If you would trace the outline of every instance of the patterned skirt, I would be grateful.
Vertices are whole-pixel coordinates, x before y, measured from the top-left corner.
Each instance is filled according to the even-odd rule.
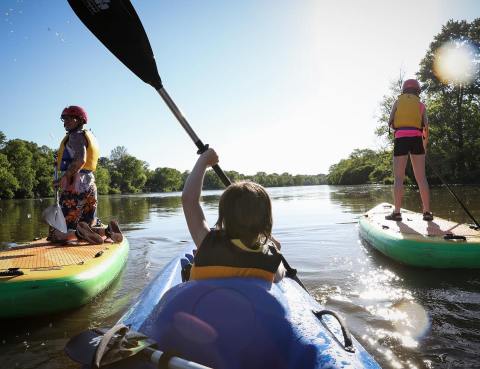
[[[86,222],[90,226],[96,221],[97,199],[97,189],[94,181],[90,181],[86,187],[84,182],[82,185],[76,187],[81,191],[70,191],[63,189],[60,194],[59,202],[69,230],[75,230],[80,221]]]

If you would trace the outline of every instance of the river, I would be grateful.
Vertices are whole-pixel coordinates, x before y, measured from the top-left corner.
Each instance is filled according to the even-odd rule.
[[[289,263],[299,271],[299,276],[316,299],[344,316],[351,331],[384,369],[415,368],[480,368],[480,270],[431,270],[403,266],[387,259],[359,239],[357,220],[360,215],[380,202],[391,202],[391,186],[367,186],[322,186],[269,188],[274,214],[274,235],[282,244],[282,250]],[[89,328],[114,324],[155,274],[190,241],[181,206],[180,193],[100,196],[99,215],[104,222],[116,218],[131,244],[127,267],[112,286],[88,305],[59,315],[16,320],[0,321],[0,368],[43,368],[61,369],[78,368],[63,354],[63,348],[69,337]],[[3,248],[14,242],[24,242],[46,234],[48,228],[41,223],[41,212],[53,199],[0,201],[0,241]],[[432,208],[434,215],[460,222],[471,222],[445,188],[434,188],[432,192]],[[454,187],[476,219],[480,218],[480,187]],[[214,225],[220,191],[204,191],[203,207],[210,225]],[[413,190],[406,190],[404,207],[416,211],[421,210],[418,193]]]

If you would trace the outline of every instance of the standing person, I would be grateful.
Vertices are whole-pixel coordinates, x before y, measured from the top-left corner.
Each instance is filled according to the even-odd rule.
[[[193,280],[212,278],[239,277],[250,277],[261,278],[271,282],[280,280],[283,275],[282,256],[277,252],[281,245],[272,238],[272,214],[270,198],[263,187],[253,182],[242,182],[231,184],[223,193],[220,198],[218,219],[214,229],[209,228],[200,204],[200,198],[205,173],[208,167],[218,163],[218,157],[214,149],[208,149],[198,159],[186,181],[182,195],[182,204],[188,228],[197,249],[190,275]]]
[[[393,212],[385,217],[388,220],[401,221],[402,217],[400,212],[404,189],[405,171],[409,156],[411,161],[416,181],[418,185],[423,206],[423,220],[428,221],[433,220],[433,215],[430,209],[430,197],[428,184],[425,171],[425,155],[428,138],[428,120],[425,106],[420,100],[419,95],[421,91],[420,85],[418,81],[414,79],[408,79],[403,83],[402,92],[394,104],[389,119],[389,126],[394,129],[394,155],[393,159],[394,177],[394,208]]]
[[[59,200],[68,230],[66,234],[52,228],[49,237],[53,241],[67,241],[76,239],[76,236],[94,244],[104,243],[105,230],[101,227],[97,227],[94,232],[92,228],[97,222],[96,212],[97,208],[97,191],[94,174],[99,156],[99,146],[92,132],[83,128],[88,121],[87,112],[79,106],[68,106],[61,112],[61,119],[66,130],[66,134],[61,142],[57,155],[57,170],[62,173],[62,177],[54,182],[55,188],[60,187],[60,196]],[[112,221],[107,230],[107,236],[111,234],[110,227],[115,234],[117,241],[121,235],[117,222]]]

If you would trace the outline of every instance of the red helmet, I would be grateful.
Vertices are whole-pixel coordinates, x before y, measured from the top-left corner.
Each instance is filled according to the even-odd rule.
[[[79,118],[83,120],[85,125],[87,123],[88,119],[86,111],[82,108],[78,106],[69,106],[62,110],[61,117],[68,116],[74,116]]]
[[[402,87],[402,92],[403,92],[407,89],[413,89],[418,91],[419,93],[421,90],[421,88],[419,82],[415,79],[407,79],[409,80],[405,80]]]

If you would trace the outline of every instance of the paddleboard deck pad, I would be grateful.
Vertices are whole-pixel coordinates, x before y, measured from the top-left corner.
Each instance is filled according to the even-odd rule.
[[[424,221],[422,214],[401,208],[402,221],[385,220],[385,216],[393,212],[394,206],[385,202],[376,206],[360,217],[359,222],[359,230],[361,237],[373,247],[388,257],[401,263],[412,266],[434,268],[480,268],[480,231],[467,224],[453,222],[435,216],[432,221]]]
[[[87,303],[111,284],[121,271],[127,259],[129,245],[126,238],[120,243],[106,243],[99,245],[93,245],[82,242],[71,245],[60,245],[51,243],[44,238],[28,244],[16,246],[0,252],[0,318],[10,318],[54,313],[74,308]]]

